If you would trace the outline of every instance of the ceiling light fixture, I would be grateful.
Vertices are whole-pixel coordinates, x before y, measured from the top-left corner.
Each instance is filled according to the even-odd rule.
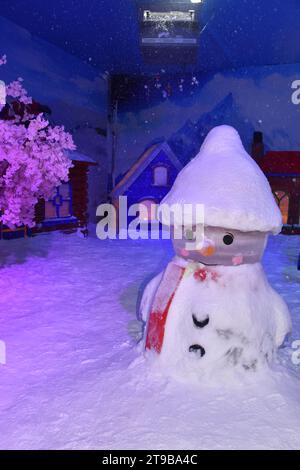
[[[161,23],[190,22],[195,22],[195,10],[181,11],[167,11],[159,12],[147,10],[144,10],[143,15],[143,21],[147,23]]]

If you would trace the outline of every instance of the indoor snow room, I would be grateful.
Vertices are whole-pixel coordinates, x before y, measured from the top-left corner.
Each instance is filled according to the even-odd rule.
[[[66,460],[82,454],[100,464],[133,467],[143,464],[201,465],[200,451],[225,450],[300,450],[300,2],[296,0],[50,0],[0,0],[0,449],[11,456],[28,450],[46,460],[55,454]]]

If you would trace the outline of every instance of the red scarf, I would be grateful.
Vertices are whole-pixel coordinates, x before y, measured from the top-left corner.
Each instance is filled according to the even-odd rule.
[[[155,295],[148,321],[145,346],[146,349],[154,349],[157,353],[161,352],[164,336],[166,322],[170,307],[178,287],[182,279],[186,269],[180,266],[174,262],[170,262],[167,267]],[[209,271],[204,268],[199,268],[192,274],[197,281],[203,282],[209,279],[216,281],[218,276],[216,272]]]

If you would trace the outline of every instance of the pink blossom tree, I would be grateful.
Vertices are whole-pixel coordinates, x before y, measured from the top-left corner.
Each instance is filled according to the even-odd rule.
[[[39,198],[49,199],[53,193],[55,187],[68,180],[69,169],[72,165],[70,160],[65,154],[65,150],[71,150],[75,149],[72,137],[62,126],[51,126],[42,113],[32,114],[31,109],[32,99],[27,93],[23,86],[21,77],[15,81],[6,86],[6,94],[8,98],[7,108],[10,101],[22,107],[22,112],[18,113],[9,111],[4,119],[0,119],[0,208],[1,212],[0,221],[12,228],[22,225],[34,226],[34,209]],[[6,64],[6,55],[0,58],[0,65]]]

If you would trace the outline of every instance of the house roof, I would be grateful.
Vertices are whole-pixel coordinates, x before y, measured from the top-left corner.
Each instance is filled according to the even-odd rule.
[[[300,151],[268,151],[262,158],[258,163],[265,174],[269,176],[279,176],[296,177],[300,177]]]
[[[122,178],[111,192],[112,197],[117,197],[125,192],[125,191],[138,177],[147,167],[162,150],[167,155],[169,159],[178,170],[179,172],[182,168],[182,164],[175,155],[168,144],[165,142],[161,143],[155,144],[146,149],[139,158]]]
[[[88,156],[77,151],[74,151],[66,150],[65,153],[72,161],[75,161],[85,163],[92,165],[97,165],[97,162]]]

